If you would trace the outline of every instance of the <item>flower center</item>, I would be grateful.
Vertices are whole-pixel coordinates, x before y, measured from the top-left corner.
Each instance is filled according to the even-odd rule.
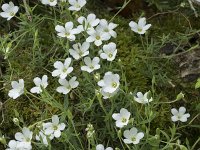
[[[104,32],[109,32],[109,29],[107,27],[105,30],[104,28]]]
[[[32,140],[30,138],[26,138],[26,142],[30,142]]]
[[[70,34],[71,33],[67,32],[66,31],[65,36],[69,36]]]
[[[136,141],[136,139],[137,138],[133,137],[132,136],[131,141],[135,142],[133,141]]]
[[[100,40],[100,36],[99,35],[95,37],[97,38],[95,39]]]
[[[108,57],[111,58],[113,55],[114,54],[109,53]]]
[[[127,121],[127,119],[123,117],[121,121],[123,122],[121,123],[126,123]]]
[[[79,51],[79,55],[82,56],[84,54],[80,49]]]
[[[65,67],[63,70],[64,73],[68,71],[67,70]]]
[[[58,129],[58,126],[53,126],[53,129],[56,130]]]
[[[180,121],[181,117],[179,114],[177,117]]]
[[[76,8],[80,8],[80,7],[79,3],[76,3],[75,6]]]
[[[14,12],[10,12],[10,16],[14,16],[16,14]]]
[[[142,32],[142,28],[138,28],[138,31],[141,32]]]
[[[91,64],[90,69],[94,69],[94,66],[92,65]]]
[[[112,85],[113,88],[116,88],[117,87],[117,83],[115,82],[113,82]]]

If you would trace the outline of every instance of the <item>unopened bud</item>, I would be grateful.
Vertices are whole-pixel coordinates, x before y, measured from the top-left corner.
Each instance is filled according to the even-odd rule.
[[[1,144],[6,145],[6,140],[4,136],[4,135],[0,137],[0,143],[3,143]]]
[[[18,118],[13,118],[13,122],[15,123],[19,123],[19,122]]]
[[[98,73],[94,74],[94,77],[95,81],[99,81],[100,79],[100,75],[101,74]]]
[[[181,92],[177,95],[176,100],[180,100],[184,98],[184,94]]]

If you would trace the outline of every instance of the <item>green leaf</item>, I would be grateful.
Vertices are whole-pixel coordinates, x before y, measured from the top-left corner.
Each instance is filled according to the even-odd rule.
[[[196,83],[195,85],[195,89],[200,88],[200,78],[199,78]]]
[[[151,146],[159,148],[160,141],[160,137],[156,135],[157,136],[153,136],[149,138],[148,137],[148,142]]]

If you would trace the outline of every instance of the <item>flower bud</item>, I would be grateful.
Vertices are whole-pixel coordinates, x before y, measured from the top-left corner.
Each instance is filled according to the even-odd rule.
[[[2,143],[5,147],[6,143],[6,140],[4,136],[4,135],[0,137],[0,143]]]
[[[99,81],[100,79],[100,75],[101,74],[98,73],[94,74],[94,77],[95,81]]]
[[[122,137],[122,133],[120,129],[117,133],[118,135],[118,137]]]
[[[176,99],[177,101],[183,99],[184,98],[184,94],[181,92],[177,95]]]
[[[13,118],[13,122],[16,124],[19,124],[19,122],[18,118]]]

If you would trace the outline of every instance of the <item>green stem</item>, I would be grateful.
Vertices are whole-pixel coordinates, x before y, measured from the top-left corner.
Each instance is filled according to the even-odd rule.
[[[125,0],[123,5],[119,11],[111,18],[109,22],[112,22],[117,15],[131,2],[131,0],[130,0],[127,2],[125,1],[127,0]]]

